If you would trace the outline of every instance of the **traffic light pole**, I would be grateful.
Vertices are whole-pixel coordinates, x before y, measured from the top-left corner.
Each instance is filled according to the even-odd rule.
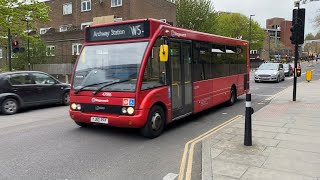
[[[11,44],[12,46],[11,41],[11,35],[10,28],[8,28],[8,55],[9,67],[9,71],[12,71],[11,56]]]
[[[295,45],[295,52],[294,67],[294,72],[295,70],[294,74],[293,89],[293,101],[296,101],[297,85],[297,70],[298,58],[299,54],[298,49],[298,42],[296,42]],[[294,24],[297,25],[298,23],[298,14],[300,7],[299,3],[297,8],[299,9],[296,12],[296,17],[294,21],[295,21]]]

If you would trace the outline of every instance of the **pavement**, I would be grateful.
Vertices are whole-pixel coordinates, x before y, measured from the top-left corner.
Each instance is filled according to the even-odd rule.
[[[303,82],[298,84],[297,91],[297,101],[292,102],[292,86],[275,95],[269,104],[252,115],[252,146],[244,146],[244,125],[245,119],[243,116],[237,119],[213,133],[208,137],[202,141],[202,180],[227,180],[244,179],[281,180],[299,180],[301,179],[320,180],[320,80],[313,80],[310,82]]]

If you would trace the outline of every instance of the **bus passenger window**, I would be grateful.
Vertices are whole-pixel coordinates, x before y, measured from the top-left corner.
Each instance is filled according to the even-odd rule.
[[[159,55],[160,45],[164,44],[163,43],[163,40],[160,38],[158,38],[153,47],[148,59],[147,65],[145,69],[142,86],[141,89],[143,90],[150,89],[163,86],[166,85],[166,81],[167,76],[166,73],[165,62],[160,62]]]

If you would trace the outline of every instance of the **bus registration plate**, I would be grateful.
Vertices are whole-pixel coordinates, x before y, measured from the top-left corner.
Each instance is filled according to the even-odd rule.
[[[91,117],[91,122],[97,123],[108,124],[108,118],[93,117]]]

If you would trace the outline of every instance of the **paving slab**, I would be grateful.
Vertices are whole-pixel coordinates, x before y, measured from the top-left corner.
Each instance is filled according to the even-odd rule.
[[[213,174],[217,174],[231,177],[235,178],[239,178],[245,173],[249,166],[244,165],[240,164],[226,162],[218,160],[213,160],[212,163],[212,170]]]
[[[320,144],[319,138],[317,137],[312,136],[298,135],[288,134],[278,133],[280,134],[276,135],[275,139],[289,141],[303,142],[314,143],[318,143]]]
[[[302,151],[289,149],[281,148],[277,147],[279,148],[274,148],[272,152],[269,155],[270,158],[274,158],[291,159],[295,159],[295,160],[307,162],[317,164],[317,163],[320,164],[320,154],[318,153]]]
[[[312,177],[316,177],[320,176],[320,169],[319,171],[320,164],[318,163],[312,163],[295,159],[296,158],[292,159],[275,157],[270,156],[266,161],[263,166],[263,168],[273,169],[290,172],[296,173]]]
[[[319,126],[309,125],[297,124],[293,123],[291,124],[287,124],[283,127],[290,128],[300,129],[311,130],[318,130],[318,131],[320,130]]]
[[[303,135],[307,136],[311,136],[320,137],[320,131],[318,130],[311,130],[297,129],[291,128],[286,132],[289,134]],[[319,125],[320,127],[320,124]]]
[[[253,118],[252,123],[252,125],[261,125],[265,126],[278,127],[283,127],[286,123],[287,125],[287,122],[283,122],[273,121],[274,122],[266,121],[255,121]],[[246,122],[242,121],[239,123],[243,124]]]
[[[315,178],[303,175],[292,173],[285,172],[276,170],[266,169],[262,168],[250,167],[241,178],[241,179],[246,180],[315,180]]]
[[[241,164],[252,166],[261,167],[264,163],[266,161],[267,157],[260,155],[242,154],[232,152],[225,150],[216,157],[215,160],[219,160],[225,162],[229,162]]]
[[[286,141],[280,141],[277,147],[282,148],[297,150],[311,152],[320,153],[320,144],[318,143],[302,142]]]
[[[255,130],[252,130],[252,136],[254,137],[271,138],[271,139],[275,137],[278,134],[275,132],[271,132]],[[227,133],[237,135],[243,135],[244,133],[244,129],[242,128],[231,127],[229,128],[224,129],[226,130],[221,130],[225,133]]]

